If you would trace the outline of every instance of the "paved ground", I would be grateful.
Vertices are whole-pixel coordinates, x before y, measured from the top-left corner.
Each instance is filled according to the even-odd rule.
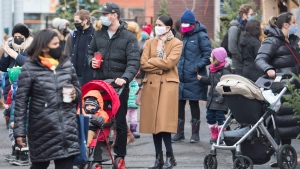
[[[174,153],[178,164],[175,168],[182,169],[203,169],[203,160],[205,155],[209,154],[210,150],[209,137],[209,131],[206,123],[205,116],[205,104],[201,103],[201,126],[200,130],[201,138],[200,142],[192,144],[188,142],[191,134],[191,127],[189,123],[190,119],[190,115],[189,106],[186,106],[187,113],[186,114],[185,130],[186,132],[186,139],[184,142],[173,144]],[[134,169],[143,168],[147,168],[154,160],[154,146],[152,140],[152,136],[147,134],[141,134],[141,138],[137,140],[128,146],[128,154],[126,158],[127,168]],[[4,160],[4,156],[11,152],[10,143],[8,137],[8,132],[5,126],[4,119],[0,119],[0,133],[2,133],[0,139],[0,169],[27,169],[30,167],[26,166],[27,167],[12,166]],[[228,150],[218,150],[217,161],[218,159],[218,169],[230,169],[234,167],[232,167],[231,152]],[[300,155],[300,140],[294,140],[292,144],[295,148],[298,154],[298,158]],[[262,165],[257,165],[253,167],[256,169],[270,169],[269,163]],[[49,169],[54,169],[54,165],[52,163]],[[300,165],[299,163],[297,169],[300,169]],[[109,166],[104,168],[110,168]]]

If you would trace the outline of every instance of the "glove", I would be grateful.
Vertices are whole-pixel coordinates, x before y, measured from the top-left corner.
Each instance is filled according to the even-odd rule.
[[[103,117],[99,117],[97,116],[91,115],[90,122],[91,123],[99,128],[102,128],[104,122],[104,118]]]

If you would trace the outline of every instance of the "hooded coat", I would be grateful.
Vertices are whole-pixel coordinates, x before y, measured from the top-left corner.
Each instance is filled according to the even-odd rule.
[[[19,76],[18,87],[15,104],[14,137],[25,137],[27,134],[25,127],[26,115],[27,108],[29,103],[28,128],[28,141],[31,161],[35,163],[48,161],[65,158],[79,154],[79,149],[77,125],[76,112],[76,108],[80,98],[82,97],[75,70],[67,57],[57,66],[56,70],[52,71],[47,67],[42,64],[39,58],[38,58],[33,61],[27,62],[22,66],[22,70]],[[72,84],[76,90],[77,96],[75,100],[70,103],[63,102],[63,97],[62,90],[64,84]]]
[[[263,31],[268,36],[262,44],[258,52],[257,57],[255,61],[257,67],[261,70],[265,72],[271,69],[275,70],[276,73],[285,73],[289,74],[291,72],[297,75],[299,74],[299,65],[298,61],[300,61],[299,49],[298,44],[300,40],[298,36],[294,35],[289,36],[289,43],[285,42],[285,37],[280,29],[276,27],[276,28],[269,26]],[[282,104],[277,113],[277,116],[275,116],[275,119],[277,126],[278,131],[282,139],[292,139],[296,138],[299,133],[300,127],[298,122],[297,124],[298,119],[293,116],[294,113],[292,108],[288,106]],[[293,52],[296,57],[293,56],[292,52],[288,49],[287,44]],[[295,87],[299,89],[299,83],[295,83]]]
[[[255,62],[254,62],[257,55],[259,49],[261,45],[260,41],[258,38],[251,35],[248,35],[246,34],[241,36],[240,43],[241,50],[243,61],[243,76],[253,81],[254,82],[261,76],[263,75],[263,72],[256,67]]]
[[[146,42],[144,50],[142,55],[141,62],[141,67],[146,73],[144,78],[142,81],[143,84],[141,101],[140,118],[140,132],[143,133],[155,134],[163,132],[177,133],[178,115],[178,92],[179,80],[177,66],[182,50],[182,43],[178,38],[173,38],[165,42],[165,48],[166,58],[162,59],[157,56],[157,50],[158,37],[150,39]]]
[[[290,51],[286,45],[288,45],[298,59],[299,62],[300,60],[299,49],[298,45],[299,39],[299,37],[295,35],[290,35],[289,38],[290,43],[287,43],[283,34],[279,28],[276,28],[269,26],[265,29],[264,33],[268,36],[264,41],[259,49],[258,54],[255,61],[257,68],[264,72],[266,72],[270,69],[274,69],[276,73],[288,73],[293,72],[291,73],[299,74],[299,66],[291,51]]]
[[[180,81],[179,88],[179,100],[206,100],[207,96],[207,85],[206,85],[197,80],[197,74],[203,76],[207,76],[206,66],[210,64],[209,58],[212,50],[209,38],[206,32],[206,27],[202,24],[196,21],[196,26],[191,32],[184,34],[183,41],[182,39],[183,44],[182,53],[180,59],[178,63],[178,72]]]
[[[140,54],[139,53],[139,45],[136,38],[135,34],[127,29],[127,25],[124,21],[120,21],[120,25],[115,34],[110,38],[108,34],[108,27],[100,24],[95,24],[99,27],[96,31],[90,45],[88,52],[88,63],[91,68],[92,62],[95,52],[101,52],[103,61],[100,68],[94,70],[93,78],[102,80],[109,79],[122,78],[126,80],[127,84],[135,77],[139,69]]]
[[[232,68],[237,69],[243,69],[243,65],[241,51],[239,43],[240,41],[241,36],[238,35],[241,33],[239,32],[244,30],[244,26],[237,21],[239,20],[234,20],[230,22],[230,27],[228,31],[228,49],[231,54],[232,58]],[[240,29],[242,30],[239,30]]]

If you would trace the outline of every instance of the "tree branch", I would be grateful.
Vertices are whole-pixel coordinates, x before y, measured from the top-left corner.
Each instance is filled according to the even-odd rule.
[[[188,9],[187,6],[186,1],[184,0],[182,0],[185,5],[186,9]]]
[[[193,4],[192,11],[193,13],[196,5],[196,0],[193,0]]]

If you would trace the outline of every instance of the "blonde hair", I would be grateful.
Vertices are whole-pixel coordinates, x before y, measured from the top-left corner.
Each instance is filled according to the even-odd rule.
[[[215,56],[211,53],[212,61],[213,59],[212,64],[213,66],[217,66],[221,64],[222,63],[218,60],[217,60]]]

